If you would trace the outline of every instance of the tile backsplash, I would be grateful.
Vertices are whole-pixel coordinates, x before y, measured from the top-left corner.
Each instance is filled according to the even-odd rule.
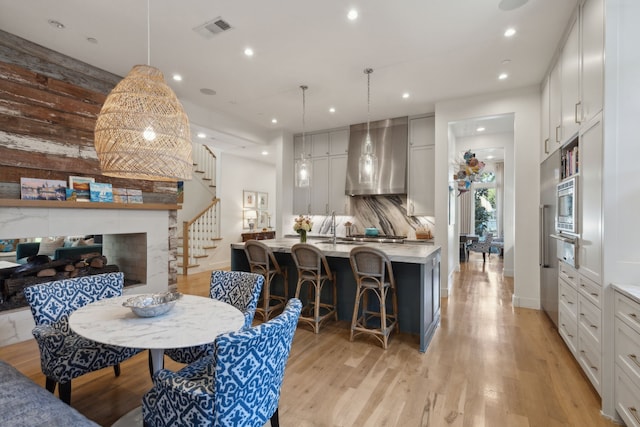
[[[406,195],[391,195],[387,196],[355,196],[350,199],[351,207],[351,215],[341,215],[336,217],[337,227],[337,236],[346,236],[346,230],[344,224],[349,221],[353,224],[351,230],[351,234],[364,234],[364,229],[368,227],[376,227],[381,234],[405,236],[410,239],[415,239],[415,229],[420,228],[428,228],[433,233],[435,229],[435,218],[427,216],[414,217],[406,215],[406,208],[407,200]],[[314,225],[311,234],[331,234],[331,216],[317,215],[312,215],[311,218]],[[292,228],[295,216],[291,216],[288,222],[291,226],[285,229],[283,235],[294,233]]]

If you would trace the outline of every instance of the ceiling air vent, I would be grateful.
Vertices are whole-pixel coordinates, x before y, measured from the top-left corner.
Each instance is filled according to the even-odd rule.
[[[232,29],[231,25],[221,17],[217,17],[192,29],[195,31],[195,32],[206,38],[211,38],[216,35],[221,33]]]

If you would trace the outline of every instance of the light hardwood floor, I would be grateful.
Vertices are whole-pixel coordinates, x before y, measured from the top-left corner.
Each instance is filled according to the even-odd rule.
[[[304,326],[298,327],[286,371],[280,402],[280,421],[283,426],[425,426],[548,427],[565,426],[586,427],[615,426],[600,415],[600,400],[563,343],[546,315],[536,310],[512,308],[513,281],[502,277],[502,261],[494,254],[484,266],[480,254],[472,254],[469,262],[463,263],[461,272],[456,274],[451,295],[442,301],[442,321],[426,353],[419,354],[417,337],[404,334],[392,335],[387,352],[369,338],[359,338],[350,343],[347,322],[328,323],[317,336]],[[141,397],[151,386],[145,352],[124,363],[121,377],[115,378],[110,368],[73,380],[72,406],[101,425],[108,426],[140,403]],[[30,341],[0,348],[0,357],[43,386],[44,378],[40,371],[37,345]],[[209,273],[201,273],[179,281],[179,291],[208,296]],[[177,369],[181,366],[166,359],[166,368]]]

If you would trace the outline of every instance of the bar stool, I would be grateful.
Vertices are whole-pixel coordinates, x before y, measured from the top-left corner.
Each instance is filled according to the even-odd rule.
[[[286,268],[282,268],[276,259],[271,248],[262,242],[255,240],[248,240],[245,244],[244,250],[249,262],[251,272],[257,274],[261,275],[266,279],[262,288],[262,297],[256,309],[256,314],[260,315],[264,321],[268,321],[272,312],[279,309],[284,309],[288,299],[288,272]],[[272,285],[274,278],[279,275],[283,277],[283,295],[278,295],[272,294]]]
[[[380,341],[384,349],[387,349],[388,337],[394,328],[399,332],[398,313],[398,308],[395,282],[391,262],[387,255],[378,249],[362,246],[353,248],[350,252],[350,261],[357,284],[356,297],[351,326],[350,341],[358,334],[370,334]],[[387,295],[391,292],[392,313],[387,313]],[[378,301],[368,301],[370,293]]]
[[[292,246],[291,250],[291,254],[297,268],[298,276],[295,297],[300,298],[301,289],[303,284],[307,284],[307,300],[303,308],[299,321],[310,324],[316,334],[319,332],[320,324],[327,319],[333,317],[337,322],[337,297],[336,278],[334,273],[330,269],[325,256],[319,249],[312,245],[304,243],[299,243]],[[327,282],[332,288],[332,302],[322,302],[321,296],[323,287]]]

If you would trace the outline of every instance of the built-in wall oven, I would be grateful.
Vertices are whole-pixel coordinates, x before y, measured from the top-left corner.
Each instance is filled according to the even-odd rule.
[[[577,196],[578,192],[577,185],[577,177],[574,176],[561,182],[557,185],[557,208],[556,231],[574,234],[578,234],[578,225],[577,206]]]
[[[577,176],[572,177],[564,180],[557,184],[557,193],[556,234],[551,235],[557,242],[557,258],[576,268],[578,267],[577,252],[579,234],[579,228],[577,206],[577,197],[578,193],[577,184]]]

